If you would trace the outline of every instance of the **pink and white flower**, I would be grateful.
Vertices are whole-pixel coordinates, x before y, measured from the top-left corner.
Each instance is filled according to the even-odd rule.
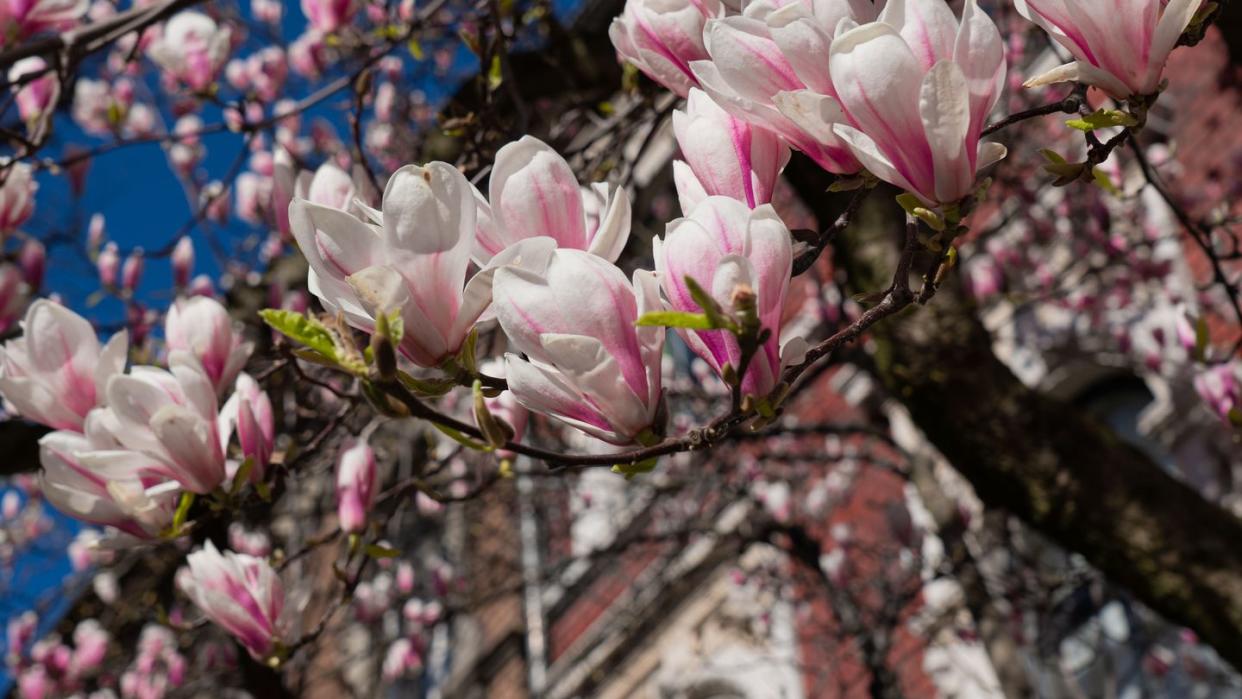
[[[778,103],[783,113],[813,133],[828,129],[846,144],[866,169],[879,178],[918,196],[923,203],[932,207],[958,202],[973,190],[977,171],[1005,157],[1003,145],[979,141],[987,118],[1000,95],[1006,72],[1003,43],[994,22],[971,0],[966,0],[960,22],[942,0],[890,0],[875,22],[860,25],[843,20],[830,48],[829,65],[834,94],[813,90],[796,91],[780,96]],[[834,116],[843,109],[847,124]]]
[[[1202,0],[1128,0],[1124,2],[1080,2],[1073,0],[1014,0],[1015,7],[1023,16],[1039,25],[1054,40],[1070,52],[1076,60],[1057,67],[1026,82],[1027,88],[1071,80],[1100,88],[1116,99],[1151,95],[1158,90],[1167,58],[1202,4]]]
[[[181,589],[207,617],[237,638],[256,659],[263,659],[273,654],[279,647],[283,633],[282,615],[284,600],[283,586],[277,573],[265,559],[229,551],[220,553],[211,541],[207,541],[202,548],[187,556],[189,575],[177,576]]]
[[[60,94],[60,83],[55,71],[49,70],[46,61],[39,57],[33,56],[15,62],[9,71],[8,78],[11,83],[15,84],[23,80],[29,80],[16,89],[15,99],[20,117],[28,124],[36,122],[51,108],[55,106]]]
[[[859,164],[843,141],[834,134],[830,126],[845,118],[830,99],[822,104],[818,121],[794,120],[779,106],[779,94],[808,90],[831,97],[834,93],[826,60],[837,25],[843,21],[865,22],[874,19],[876,10],[870,3],[853,0],[821,0],[810,5],[795,1],[781,6],[762,0],[748,4],[742,15],[709,21],[705,29],[705,44],[711,59],[690,64],[702,88],[719,106],[735,116],[777,133],[792,147],[798,149],[831,173],[846,174],[857,172]]]
[[[237,376],[234,392],[221,409],[218,421],[218,433],[221,439],[221,448],[226,451],[232,432],[236,432],[243,457],[252,459],[253,464],[249,479],[256,483],[263,480],[274,450],[275,434],[275,423],[272,405],[269,397],[252,377],[244,372]]]
[[[657,271],[670,309],[685,312],[702,312],[688,290],[685,278],[690,277],[712,296],[723,309],[732,309],[735,292],[742,290],[754,293],[757,314],[760,324],[772,334],[752,359],[742,383],[743,394],[761,397],[770,394],[779,382],[783,366],[800,359],[802,341],[780,348],[781,317],[791,277],[792,250],[790,233],[769,204],[751,210],[735,199],[716,196],[705,199],[687,217],[671,222],[663,240],[654,240],[654,254]],[[736,337],[727,330],[680,330],[679,334],[693,350],[720,374],[727,365],[740,370],[741,350]]]
[[[706,22],[713,18],[723,16],[724,6],[717,0],[627,0],[622,14],[614,19],[609,29],[609,35],[620,58],[631,63],[657,82],[683,97],[697,84],[697,79],[690,67],[690,62],[707,58],[708,54],[704,46],[703,29]]]
[[[630,232],[631,214],[630,201],[624,189],[598,182],[584,193],[568,163],[554,150],[540,140],[530,136],[523,136],[520,140],[504,145],[497,154],[489,183],[489,196],[487,201],[475,190],[478,207],[478,232],[473,255],[481,266],[513,244],[533,237],[546,236],[556,239],[557,247],[584,250],[614,262],[624,249]],[[586,197],[601,197],[600,213],[592,221],[589,217]]]
[[[377,472],[375,456],[373,451],[364,440],[360,440],[342,452],[338,463],[336,487],[339,524],[342,531],[349,533],[358,533],[365,529],[368,515],[373,505],[376,494]]]
[[[114,458],[116,444],[109,434],[89,435],[60,429],[40,438],[40,486],[49,503],[66,514],[88,523],[111,527],[140,539],[156,538],[171,524],[180,491],[178,483],[140,469],[140,460]]]
[[[216,299],[204,296],[177,299],[168,309],[164,325],[166,346],[170,353],[180,351],[187,352],[196,358],[219,395],[234,382],[253,350],[253,343],[247,342],[234,323],[227,309]]]
[[[32,216],[35,206],[35,194],[39,186],[33,175],[33,169],[28,163],[22,162],[9,164],[0,160],[0,165],[4,165],[2,174],[3,180],[0,184],[0,236],[15,231]]]
[[[330,34],[349,22],[359,6],[356,0],[301,0],[301,9],[310,26],[316,30],[326,34]]]
[[[206,90],[215,80],[217,75],[227,59],[230,48],[231,33],[228,27],[221,27],[209,16],[195,11],[184,11],[172,17],[164,26],[162,35],[153,41],[148,48],[148,56],[172,78],[195,91]]]
[[[31,304],[22,323],[23,336],[9,341],[0,350],[0,393],[22,416],[53,428],[80,432],[88,413],[103,401],[108,382],[125,370],[129,340],[125,332],[116,333],[106,345],[101,345],[94,329],[88,321],[53,301],[40,299]]]
[[[674,177],[683,213],[688,213],[707,196],[718,195],[734,198],[753,208],[770,202],[777,181],[790,156],[789,150],[774,133],[732,116],[717,105],[701,90],[695,88],[690,91],[685,111],[678,110],[673,113],[673,127],[684,161],[674,161]]]
[[[107,434],[121,449],[92,454],[91,463],[177,481],[187,490],[200,494],[211,492],[228,478],[219,434],[216,392],[208,376],[196,358],[187,352],[175,351],[170,354],[170,370],[147,366],[134,367],[130,374],[112,376],[107,385],[108,407],[91,416],[87,429],[98,443],[105,440],[96,434]]]
[[[405,166],[392,175],[383,196],[382,210],[365,209],[367,223],[339,209],[296,198],[290,208],[291,229],[310,265],[308,287],[331,313],[341,312],[352,326],[372,333],[375,313],[401,311],[405,327],[399,350],[414,363],[432,368],[455,356],[491,300],[492,277],[497,266],[521,259],[530,263],[547,254],[554,242],[549,238],[530,239],[508,249],[467,280],[476,227],[476,197],[473,187],[453,165],[434,161],[424,166]]]
[[[619,269],[600,257],[578,250],[558,249],[543,268],[504,267],[495,273],[494,310],[514,349],[528,356],[526,360],[513,353],[506,356],[507,383],[517,401],[532,411],[549,415],[607,442],[620,445],[646,439],[663,428],[656,423],[661,397],[661,358],[664,328],[634,326],[641,314],[660,308],[658,285],[653,272],[635,271],[632,284]]]

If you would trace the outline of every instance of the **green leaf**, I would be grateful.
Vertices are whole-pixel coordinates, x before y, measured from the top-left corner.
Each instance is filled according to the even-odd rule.
[[[400,555],[400,551],[396,549],[387,547],[377,544],[369,544],[365,547],[365,551],[368,556],[379,559],[390,558],[394,558]]]
[[[697,281],[688,275],[684,277],[684,282],[693,300],[702,309],[709,320],[711,328],[726,329],[735,334],[739,332],[737,324],[731,319],[724,315],[722,310],[713,297],[704,290]]]
[[[479,441],[472,439],[461,432],[450,427],[436,423],[432,423],[435,428],[458,443],[470,449],[478,451],[487,452],[494,451],[494,447]]]
[[[417,39],[412,39],[407,43],[407,48],[410,54],[415,60],[420,61],[425,60],[425,53],[421,45]]]
[[[1068,162],[1065,158],[1055,151],[1046,148],[1040,150],[1041,155],[1051,164],[1061,165],[1068,164]]]
[[[637,463],[627,464],[617,464],[612,467],[612,472],[625,476],[628,481],[638,475],[652,472],[658,461],[658,457],[653,457]]]
[[[493,56],[487,75],[489,89],[496,90],[503,82],[502,62],[499,54]]]
[[[174,514],[172,523],[166,533],[170,538],[178,536],[185,524],[189,511],[195,500],[195,494],[190,491],[184,491],[181,496],[180,500]]]
[[[398,378],[407,389],[421,397],[437,397],[445,395],[456,386],[456,382],[449,378],[424,380],[416,378],[403,371],[398,371]]]
[[[1230,410],[1228,414],[1228,418],[1233,425],[1237,427],[1242,427],[1242,409],[1237,408],[1235,407]]]
[[[1138,120],[1132,114],[1119,110],[1100,109],[1089,115],[1076,119],[1066,121],[1067,126],[1085,132],[1091,132],[1102,128],[1119,127],[1132,127],[1138,125]]]
[[[1100,168],[1093,168],[1093,180],[1095,184],[1114,196],[1120,196],[1121,192],[1114,184],[1107,174]]]
[[[334,341],[330,331],[316,319],[291,311],[275,309],[265,309],[258,312],[265,322],[276,331],[334,361],[339,361]]]
[[[664,327],[703,330],[715,329],[710,317],[704,313],[696,313],[672,311],[657,311],[645,313],[639,318],[634,325],[641,327],[660,326]]]
[[[1194,354],[1196,360],[1202,362],[1206,358],[1207,350],[1210,340],[1210,332],[1206,317],[1201,315],[1197,320],[1195,324],[1195,345]]]
[[[238,493],[248,480],[256,464],[253,457],[247,457],[238,468],[235,474],[230,487],[230,493]]]

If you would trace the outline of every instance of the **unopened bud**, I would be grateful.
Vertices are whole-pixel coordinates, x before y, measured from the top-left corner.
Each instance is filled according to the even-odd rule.
[[[515,434],[514,429],[502,420],[491,413],[487,406],[487,402],[483,392],[481,382],[477,379],[473,385],[473,410],[476,423],[489,445],[495,448],[501,447],[513,438]]]
[[[377,315],[375,332],[371,336],[371,347],[374,360],[376,373],[381,380],[391,380],[397,376],[397,360],[387,313],[382,312]]]

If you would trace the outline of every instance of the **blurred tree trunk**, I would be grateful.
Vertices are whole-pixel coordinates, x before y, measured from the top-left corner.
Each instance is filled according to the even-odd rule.
[[[1242,665],[1242,521],[1209,501],[1080,409],[1027,388],[993,352],[992,339],[952,276],[928,306],[912,309],[875,327],[875,372],[894,397],[902,402],[931,443],[969,480],[986,506],[1007,510],[1070,551],[1079,553],[1110,579],[1170,621],[1191,628],[1236,668]],[[900,225],[855,225],[838,243],[836,260],[848,270],[852,293],[882,291],[891,277]],[[789,174],[811,201],[826,199],[814,174],[795,166]],[[820,220],[832,220],[833,202],[820,202]],[[877,191],[872,201],[883,201],[885,195]]]

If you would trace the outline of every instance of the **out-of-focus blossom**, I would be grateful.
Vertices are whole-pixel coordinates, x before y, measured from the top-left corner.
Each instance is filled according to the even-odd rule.
[[[195,256],[194,246],[191,237],[187,235],[181,238],[174,247],[170,257],[173,273],[174,286],[180,289],[187,285],[194,266]]]
[[[283,3],[279,0],[251,0],[250,6],[252,16],[258,21],[273,25],[278,25],[283,17]]]
[[[88,10],[90,3],[86,0],[17,0],[3,3],[0,8],[0,46],[8,47],[13,43],[43,31],[63,31],[74,27]]]
[[[271,551],[271,541],[269,536],[261,531],[249,531],[239,522],[234,522],[229,525],[228,533],[229,545],[233,550],[253,556],[260,557],[270,556]]]
[[[184,11],[172,17],[164,27],[162,35],[153,41],[148,48],[148,56],[170,76],[195,91],[205,90],[212,84],[227,58],[230,47],[231,32],[228,27],[220,27],[215,20],[204,14],[192,11]]]
[[[9,263],[0,263],[0,332],[8,332],[20,319],[28,297],[29,286],[24,283],[24,274],[18,267]]]
[[[94,619],[85,619],[75,627],[73,634],[74,646],[72,661],[72,669],[74,673],[80,675],[92,672],[100,667],[106,655],[111,638],[109,633]]]
[[[124,371],[128,346],[127,334],[123,332],[114,335],[106,345],[101,346],[94,329],[84,318],[51,301],[40,299],[31,304],[22,323],[23,336],[6,342],[0,350],[0,393],[22,416],[53,428],[80,431],[87,415],[103,397],[109,380]]]
[[[46,248],[38,239],[30,238],[23,245],[19,254],[19,261],[25,281],[31,289],[36,290],[42,287],[46,266]]]
[[[328,34],[334,32],[342,26],[350,21],[358,7],[358,2],[354,0],[301,0],[301,9],[310,26],[316,30]]]
[[[2,175],[4,179],[0,186],[0,237],[16,230],[30,218],[35,209],[35,194],[39,186],[33,175],[33,169],[28,163],[20,162],[9,165],[7,161],[0,164],[7,165]]]
[[[255,658],[262,659],[272,655],[279,645],[282,635],[281,615],[284,602],[283,586],[276,571],[263,559],[229,551],[222,554],[207,540],[203,548],[187,556],[189,575],[178,579],[183,591],[207,617],[236,637]]]
[[[193,114],[181,117],[176,124],[173,132],[178,138],[168,148],[168,158],[175,172],[183,178],[191,178],[195,170],[206,155],[206,149],[199,135],[204,126],[201,118]]]
[[[405,166],[391,176],[384,194],[381,211],[367,210],[368,224],[344,211],[296,198],[290,208],[291,228],[310,266],[308,286],[330,312],[341,312],[353,327],[372,333],[375,314],[401,311],[405,329],[399,346],[404,355],[420,366],[434,367],[455,356],[491,299],[491,283],[495,268],[519,258],[532,263],[554,242],[549,238],[531,239],[509,249],[467,280],[476,224],[476,203],[473,187],[453,165],[434,161],[425,166]]]
[[[8,76],[10,83],[15,84],[22,83],[20,87],[16,87],[15,99],[20,117],[29,125],[42,118],[48,109],[55,106],[60,94],[60,83],[54,71],[48,69],[47,63],[41,57],[33,56],[17,61],[10,70]]]
[[[97,136],[111,135],[120,125],[129,105],[117,101],[112,94],[112,86],[107,82],[83,77],[76,81],[71,112],[74,122],[89,134]]]
[[[1201,371],[1194,379],[1195,389],[1211,410],[1227,423],[1242,424],[1242,392],[1239,387],[1237,368],[1234,364],[1221,364]]]
[[[1132,0],[1123,4],[1100,2],[1076,2],[1072,0],[1014,0],[1014,5],[1021,14],[1041,27],[1076,59],[1029,80],[1025,86],[1032,87],[1067,81],[1076,81],[1100,88],[1116,99],[1150,95],[1157,92],[1167,58],[1202,4],[1202,0]]]
[[[629,198],[624,189],[612,188],[602,183],[595,185],[605,202],[593,230],[588,227],[583,191],[567,162],[554,150],[538,139],[525,135],[519,140],[502,147],[497,154],[490,179],[488,203],[475,191],[478,204],[478,232],[473,254],[476,261],[484,265],[515,242],[541,236],[550,236],[561,248],[585,250],[614,262],[625,247],[630,232],[631,214]]]
[[[254,90],[259,99],[269,102],[276,100],[279,96],[288,74],[288,61],[284,50],[277,46],[269,46],[254,53],[246,61],[247,78],[246,84]]]
[[[165,340],[169,352],[182,351],[187,352],[196,358],[219,395],[234,382],[253,350],[252,343],[247,342],[236,327],[226,308],[217,300],[202,295],[177,300],[170,306],[165,319]]]
[[[237,375],[234,393],[221,409],[218,429],[222,443],[222,448],[226,448],[230,436],[235,429],[243,457],[254,460],[250,476],[251,482],[259,482],[263,480],[274,449],[275,427],[273,411],[270,399],[255,380],[247,374],[243,373]]]
[[[704,45],[704,25],[709,20],[723,15],[725,9],[718,0],[628,0],[621,15],[614,19],[609,29],[609,35],[620,58],[634,65],[651,78],[681,96],[685,97],[690,88],[697,85],[697,80],[690,68],[690,62],[709,57]]]
[[[368,515],[376,495],[376,486],[377,472],[374,451],[362,439],[342,452],[338,463],[336,488],[338,505],[338,514],[341,530],[348,533],[358,533],[365,529]]]
[[[979,141],[985,122],[1003,87],[1006,69],[1003,43],[994,22],[971,0],[966,1],[960,22],[941,0],[891,0],[875,22],[860,25],[844,20],[830,48],[831,91],[805,90],[782,96],[778,102],[784,114],[812,133],[830,129],[874,176],[918,196],[923,203],[932,207],[958,202],[974,190],[976,172],[1005,157],[1002,145]],[[842,123],[834,114],[842,109],[849,123]]]
[[[288,51],[289,67],[294,73],[308,80],[313,80],[319,77],[327,66],[326,45],[322,32],[311,30],[304,33],[291,43]]]
[[[93,213],[89,221],[87,236],[87,242],[88,254],[93,258],[98,254],[105,240],[106,228],[106,219],[102,213]]]
[[[514,397],[530,410],[552,416],[596,437],[616,445],[648,440],[663,429],[656,421],[661,399],[661,356],[664,328],[634,326],[641,314],[660,308],[658,283],[653,272],[635,271],[632,285],[615,266],[600,257],[578,250],[556,249],[543,270],[504,267],[495,274],[494,308],[501,325],[517,351],[527,354],[528,360],[512,354],[506,356],[506,377]]]
[[[129,294],[133,294],[136,290],[141,280],[142,275],[145,269],[145,257],[142,248],[136,248],[127,257],[122,266],[121,273],[121,286],[123,291]]]
[[[725,310],[735,309],[740,294],[749,297],[761,326],[771,334],[751,361],[741,385],[745,394],[760,397],[770,394],[779,381],[781,369],[792,361],[800,360],[802,341],[782,350],[779,343],[781,317],[791,277],[792,253],[790,232],[769,204],[751,210],[738,200],[724,197],[708,197],[687,216],[670,223],[664,239],[654,241],[654,256],[661,283],[671,308],[683,312],[702,312],[685,283],[686,276],[693,279]],[[719,374],[728,365],[740,370],[741,350],[736,337],[728,330],[678,330],[685,342]]]
[[[176,639],[171,630],[163,626],[149,624],[143,628],[138,643],[138,651],[133,663],[120,677],[120,690],[124,699],[152,699],[165,696],[168,692],[181,686],[185,682],[188,663],[183,655],[178,652]]]
[[[96,266],[101,286],[107,289],[114,289],[117,284],[121,263],[119,251],[115,242],[108,242],[100,252],[96,260]]]
[[[674,178],[683,213],[688,213],[707,196],[718,195],[734,198],[753,208],[770,202],[778,178],[790,156],[789,150],[774,133],[732,116],[713,102],[704,92],[696,88],[690,91],[685,111],[677,110],[673,115],[674,132],[685,161],[674,161]]]

